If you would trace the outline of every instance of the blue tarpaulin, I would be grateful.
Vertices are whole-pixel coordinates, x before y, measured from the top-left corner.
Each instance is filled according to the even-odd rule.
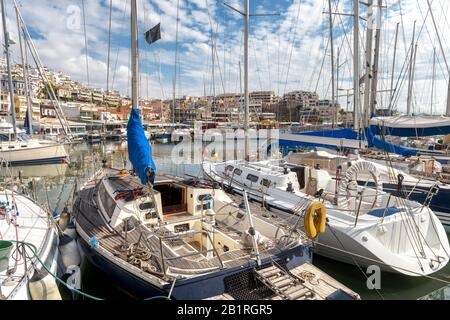
[[[373,128],[368,128],[366,131],[366,135],[368,143],[369,148],[376,148],[384,151],[389,153],[393,153],[408,157],[417,155],[417,151],[413,149],[408,148],[398,145],[394,144],[382,139],[378,136],[375,136],[376,132],[374,132]]]
[[[140,111],[137,109],[132,109],[127,127],[128,145],[128,152],[129,158],[133,165],[133,167],[141,181],[145,186],[147,183],[148,173],[149,169],[156,173],[156,166],[152,157],[152,148],[145,135],[142,123],[140,117]],[[152,185],[155,181],[151,181]]]
[[[318,131],[304,132],[300,132],[295,134],[301,135],[312,136],[323,137],[334,138],[343,139],[358,140],[358,133],[354,131],[350,128],[342,128],[344,129],[326,130]]]

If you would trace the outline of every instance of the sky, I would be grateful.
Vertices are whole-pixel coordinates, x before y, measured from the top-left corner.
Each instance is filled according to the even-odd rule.
[[[138,0],[139,14],[141,97],[171,99],[174,94],[174,78],[176,73],[175,97],[194,96],[239,92],[243,86],[243,17],[224,5],[224,1],[208,0]],[[56,71],[62,71],[74,79],[92,87],[118,90],[125,95],[130,94],[130,0],[16,0],[44,65]],[[272,90],[279,95],[294,90],[316,90],[322,98],[331,98],[331,62],[328,0],[250,0],[251,14],[270,13],[276,16],[251,16],[250,21],[249,64],[249,86],[251,91]],[[446,107],[448,75],[446,61],[450,64],[450,25],[449,20],[450,0],[383,0],[380,56],[378,105],[385,108],[392,104],[398,111],[405,112],[408,89],[408,69],[414,22],[416,26],[414,49],[417,43],[414,74],[412,108],[414,113],[444,113]],[[353,71],[353,19],[344,15],[333,15],[334,61],[338,75],[339,100],[343,108],[347,107],[347,92],[351,94]],[[360,13],[361,76],[364,74],[364,53],[366,45],[367,7],[361,4]],[[162,40],[149,46],[144,39],[144,32],[161,22]],[[12,0],[5,0],[7,8],[7,29],[17,39],[17,27]],[[331,0],[332,12],[352,13],[352,0]],[[226,0],[227,4],[242,11],[243,0]],[[396,62],[394,66],[395,29],[399,22]],[[18,46],[12,46],[14,62],[20,62]],[[436,32],[426,1],[430,1],[438,32]],[[112,2],[111,43],[109,51],[109,15]],[[390,93],[392,73],[394,77],[393,87],[398,88],[393,100]],[[433,77],[434,47],[436,51],[435,77]],[[375,6],[373,25],[375,29],[378,11]],[[107,82],[108,51],[110,76]],[[433,98],[431,93],[433,84],[435,88]],[[437,33],[442,43],[440,48]]]

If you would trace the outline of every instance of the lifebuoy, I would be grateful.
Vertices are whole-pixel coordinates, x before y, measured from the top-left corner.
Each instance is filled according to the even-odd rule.
[[[326,232],[326,209],[324,205],[320,202],[313,202],[308,208],[305,215],[304,220],[304,225],[306,234],[309,238],[313,240],[317,238],[318,234]]]
[[[383,192],[383,184],[380,178],[380,173],[376,165],[370,161],[359,160],[352,163],[352,165],[347,169],[340,182],[339,189],[339,194],[337,203],[339,208],[349,210],[351,209],[352,200],[354,203],[357,196],[358,188],[357,174],[362,173],[368,173],[374,181],[375,185],[375,193],[373,202],[366,208],[367,206],[362,205],[361,210],[369,210],[380,207],[382,203],[382,197],[380,196]]]

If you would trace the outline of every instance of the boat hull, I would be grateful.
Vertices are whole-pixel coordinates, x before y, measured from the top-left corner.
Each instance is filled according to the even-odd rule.
[[[116,285],[125,291],[130,295],[138,299],[148,299],[158,297],[167,297],[171,290],[172,285],[160,286],[148,282],[126,269],[120,266],[90,247],[88,243],[80,237],[79,240],[79,245],[88,260],[98,268],[111,277]],[[175,283],[172,293],[171,299],[180,300],[201,300],[220,295],[226,292],[226,283],[228,278],[242,272],[251,272],[258,267],[256,262],[240,267],[226,269],[192,278],[179,280]],[[279,264],[286,264],[289,270],[306,263],[312,261],[312,245],[301,245],[289,250],[287,250],[272,258]],[[269,265],[273,260],[267,259],[262,261],[262,265]]]
[[[20,165],[35,165],[40,164],[59,163],[64,162],[68,158],[67,154],[63,145],[59,144],[55,144],[40,144],[36,146],[23,147],[19,145],[14,149],[10,149],[9,146],[2,146],[2,151],[0,151],[0,157],[6,161],[11,165],[17,166]],[[24,146],[27,144],[25,142]]]

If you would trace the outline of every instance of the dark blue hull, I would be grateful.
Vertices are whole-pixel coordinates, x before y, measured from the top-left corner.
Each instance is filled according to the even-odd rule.
[[[206,299],[226,293],[229,289],[229,281],[227,281],[230,277],[247,271],[252,272],[257,267],[256,262],[251,261],[243,267],[239,267],[221,270],[189,279],[182,279],[177,281],[174,287],[171,298],[177,300],[197,300]],[[145,299],[157,296],[167,297],[171,289],[171,284],[164,286],[158,286],[145,281],[127,270],[113,263],[93,249],[83,240],[79,238],[79,243],[87,258],[98,268],[110,276],[115,283],[122,289],[132,296],[138,299]],[[289,270],[308,262],[312,262],[312,245],[308,244],[284,251],[272,257],[273,260],[282,265],[286,265]],[[268,258],[262,261],[262,266],[271,264],[272,260]]]

